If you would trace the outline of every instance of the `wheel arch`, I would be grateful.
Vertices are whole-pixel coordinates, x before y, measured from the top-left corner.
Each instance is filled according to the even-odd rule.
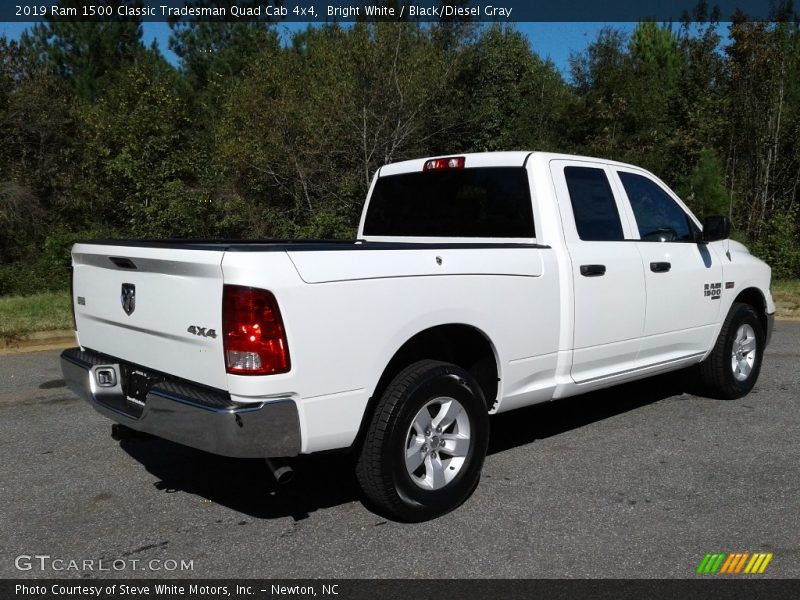
[[[732,304],[739,303],[744,303],[753,307],[756,311],[764,334],[767,335],[769,326],[767,314],[767,302],[764,294],[758,287],[748,287],[739,292]]]
[[[501,375],[496,348],[486,333],[474,326],[461,323],[450,323],[430,327],[415,334],[400,346],[386,365],[369,399],[353,447],[359,447],[365,432],[373,416],[376,405],[383,392],[395,376],[409,365],[417,361],[427,359],[437,360],[457,365],[471,374],[480,386],[487,404],[487,411],[491,410],[497,401]]]

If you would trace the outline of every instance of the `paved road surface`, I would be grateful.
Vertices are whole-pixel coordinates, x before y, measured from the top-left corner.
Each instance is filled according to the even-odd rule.
[[[110,423],[64,389],[55,352],[0,356],[0,577],[33,576],[97,577],[115,574],[92,571],[16,571],[16,556],[42,554],[64,560],[125,561],[119,576],[272,577],[691,577],[706,551],[767,551],[775,554],[765,576],[800,578],[800,323],[779,322],[759,382],[751,396],[732,402],[692,396],[689,376],[663,377],[492,418],[492,444],[479,489],[462,508],[431,523],[412,525],[391,523],[363,507],[347,458],[333,455],[303,459],[297,483],[275,490],[261,461],[220,458],[160,440],[121,444],[109,438]],[[193,561],[193,571],[166,572],[172,561]]]

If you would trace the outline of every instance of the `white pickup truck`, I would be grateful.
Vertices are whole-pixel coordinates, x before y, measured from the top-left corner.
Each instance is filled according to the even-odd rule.
[[[709,217],[702,225],[666,185],[646,170],[608,160],[537,152],[498,152],[414,160],[383,166],[374,176],[355,242],[215,241],[94,241],[74,245],[72,297],[79,347],[64,351],[61,361],[66,383],[104,415],[126,427],[224,456],[267,458],[274,472],[277,459],[337,449],[354,451],[358,479],[368,500],[382,513],[407,521],[430,519],[460,505],[477,486],[487,446],[490,414],[566,397],[697,364],[710,394],[729,399],[747,394],[757,380],[774,313],[769,267],[728,236],[730,225],[725,217]]]

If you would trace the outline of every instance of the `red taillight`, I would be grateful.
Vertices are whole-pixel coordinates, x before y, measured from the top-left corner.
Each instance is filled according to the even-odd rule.
[[[284,373],[290,371],[290,358],[286,336],[280,312],[275,298],[272,293],[266,290],[239,286],[225,285],[223,295],[223,317],[224,347],[227,372],[232,374],[257,375]]]
[[[448,158],[440,158],[428,160],[424,163],[423,171],[432,171],[464,168],[465,164],[465,157],[450,157]]]

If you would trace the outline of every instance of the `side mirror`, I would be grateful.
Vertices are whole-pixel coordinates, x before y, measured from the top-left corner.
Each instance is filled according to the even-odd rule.
[[[725,216],[709,216],[702,221],[703,229],[700,241],[704,243],[712,242],[726,239],[730,236],[731,226],[730,220]]]

